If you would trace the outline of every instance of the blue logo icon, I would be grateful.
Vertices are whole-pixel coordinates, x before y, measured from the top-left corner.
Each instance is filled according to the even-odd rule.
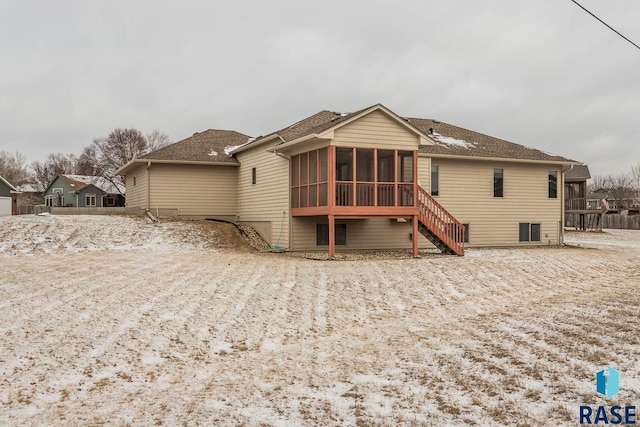
[[[619,392],[619,372],[611,366],[607,366],[605,369],[601,370],[596,373],[596,392],[605,396],[608,400]]]

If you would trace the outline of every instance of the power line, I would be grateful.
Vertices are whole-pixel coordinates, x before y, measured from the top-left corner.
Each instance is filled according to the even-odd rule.
[[[587,9],[575,0],[570,0],[582,9],[600,22],[614,32],[625,40],[630,43],[638,49],[640,50],[640,46],[635,43],[626,37],[609,25],[593,13]]]

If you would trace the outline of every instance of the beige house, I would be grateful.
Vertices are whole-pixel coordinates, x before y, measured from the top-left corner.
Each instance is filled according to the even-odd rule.
[[[562,243],[564,171],[578,162],[433,120],[403,118],[380,104],[349,114],[323,111],[278,131],[255,138],[234,132],[210,130],[186,139],[125,165],[119,172],[126,176],[127,204],[163,214],[228,219],[253,225],[270,244],[291,250],[328,250],[331,256],[336,249],[414,249],[437,247],[445,252],[462,255],[465,247],[555,245]]]
[[[207,130],[148,154],[144,158],[136,159],[119,169],[118,173],[125,176],[127,194],[126,203],[128,207],[139,207],[161,216],[179,216],[200,219],[211,217],[233,221],[237,219],[238,170],[240,166],[238,160],[228,154],[228,149],[248,142],[250,137],[233,131],[217,130]]]

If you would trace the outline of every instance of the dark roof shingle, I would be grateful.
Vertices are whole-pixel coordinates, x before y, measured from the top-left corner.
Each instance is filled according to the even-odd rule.
[[[419,151],[426,154],[441,155],[466,156],[484,158],[500,158],[507,159],[580,163],[573,160],[476,132],[431,119],[407,118],[397,118],[404,120],[412,127],[423,134],[428,136],[437,143],[432,146],[422,146]],[[378,104],[352,113],[341,113],[323,110],[290,126],[266,135],[278,135],[286,143],[309,135],[318,134],[342,123],[356,116],[365,111],[382,105]],[[264,137],[260,137],[255,140],[259,141]]]
[[[582,181],[587,180],[591,178],[590,172],[587,165],[576,165],[570,169],[565,172],[565,181]]]
[[[286,143],[308,135],[318,134],[354,117],[370,107],[351,113],[343,113],[324,110],[307,118],[300,121],[289,127],[276,132],[279,135],[283,138]]]
[[[406,120],[416,128],[435,141],[436,145],[422,146],[418,152],[435,155],[446,155],[524,160],[564,162],[575,162],[575,161],[559,156],[490,136],[431,119],[410,118]]]
[[[216,130],[210,129],[202,132],[196,133],[192,136],[167,146],[145,155],[139,159],[144,160],[190,161],[197,162],[228,163],[238,163],[236,159],[228,155],[225,151],[226,148],[232,146],[238,146],[246,143],[250,140],[249,136],[238,132],[226,130]]]

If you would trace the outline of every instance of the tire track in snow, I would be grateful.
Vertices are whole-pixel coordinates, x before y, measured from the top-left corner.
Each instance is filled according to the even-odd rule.
[[[98,362],[106,353],[110,353],[108,358],[112,363],[114,359],[122,362],[114,351],[116,341],[120,339],[126,334],[131,331],[135,332],[141,320],[153,307],[155,303],[161,302],[169,295],[173,294],[180,285],[177,281],[167,285],[149,299],[140,305],[136,303],[115,308],[114,306],[119,304],[124,295],[132,295],[127,293],[127,286],[122,287],[121,292],[112,294],[104,306],[106,310],[117,314],[110,319],[102,319],[111,321],[104,330],[108,332],[105,336],[86,337],[92,340],[85,343],[89,346],[81,349],[77,348],[73,350],[81,350],[83,354],[82,358],[62,376],[71,379],[79,377],[90,367],[94,374],[90,377],[85,379],[78,393],[73,393],[69,399],[85,399],[85,393],[103,379],[111,377],[116,370],[120,370],[125,366],[114,366],[108,367],[104,360],[99,363]],[[54,391],[61,391],[57,389],[64,384],[49,384]],[[163,265],[160,259],[157,264]],[[76,342],[76,347],[81,344]]]
[[[135,353],[134,359],[128,363],[138,398],[131,402],[127,402],[127,397],[116,394],[112,397],[120,405],[126,404],[135,414],[136,419],[146,419],[151,423],[158,419],[166,419],[175,410],[183,411],[189,404],[189,400],[183,397],[191,395],[196,385],[216,371],[210,355],[213,351],[211,343],[217,331],[211,331],[212,316],[220,312],[219,308],[224,306],[218,296],[225,292],[223,288],[236,273],[232,267],[227,267],[227,259],[216,254],[202,255],[198,253],[194,262],[215,264],[205,270],[212,272],[204,277],[187,264],[178,259],[173,261],[173,265],[179,265],[178,269],[172,268],[164,274],[166,281],[172,281],[175,286],[173,292],[162,294],[167,298],[159,298],[139,322],[137,329],[130,329],[127,333],[134,347],[122,346],[113,357],[125,361],[131,352]],[[170,409],[154,397],[158,392],[158,388],[149,389],[147,381],[153,384],[166,384],[161,387],[163,396],[172,396],[173,403]],[[190,365],[195,363],[199,368],[195,378],[185,377]],[[118,385],[100,392],[104,396],[109,396],[108,391],[118,392]],[[138,406],[141,396],[146,396],[142,401],[149,402]],[[149,414],[154,414],[154,418],[149,418]]]
[[[256,287],[264,273],[264,264],[255,269],[247,280],[238,280],[237,275],[231,267],[226,269],[224,278],[230,277],[234,279],[228,281],[221,286],[221,294],[219,300],[220,306],[216,307],[223,309],[216,310],[208,320],[215,331],[213,337],[219,341],[211,344],[218,347],[210,350],[218,352],[218,358],[214,360],[214,364],[222,360],[219,356],[224,356],[233,351],[232,346],[241,340],[247,342],[247,337],[243,330],[243,312],[256,290]],[[198,385],[188,384],[190,398],[180,399],[186,407],[192,407],[196,404],[190,402],[201,402],[206,391],[216,379],[207,378],[207,373],[204,378],[199,378]],[[228,302],[233,300],[234,304],[228,304]],[[223,368],[219,364],[217,368]],[[221,282],[216,279],[216,283]]]

